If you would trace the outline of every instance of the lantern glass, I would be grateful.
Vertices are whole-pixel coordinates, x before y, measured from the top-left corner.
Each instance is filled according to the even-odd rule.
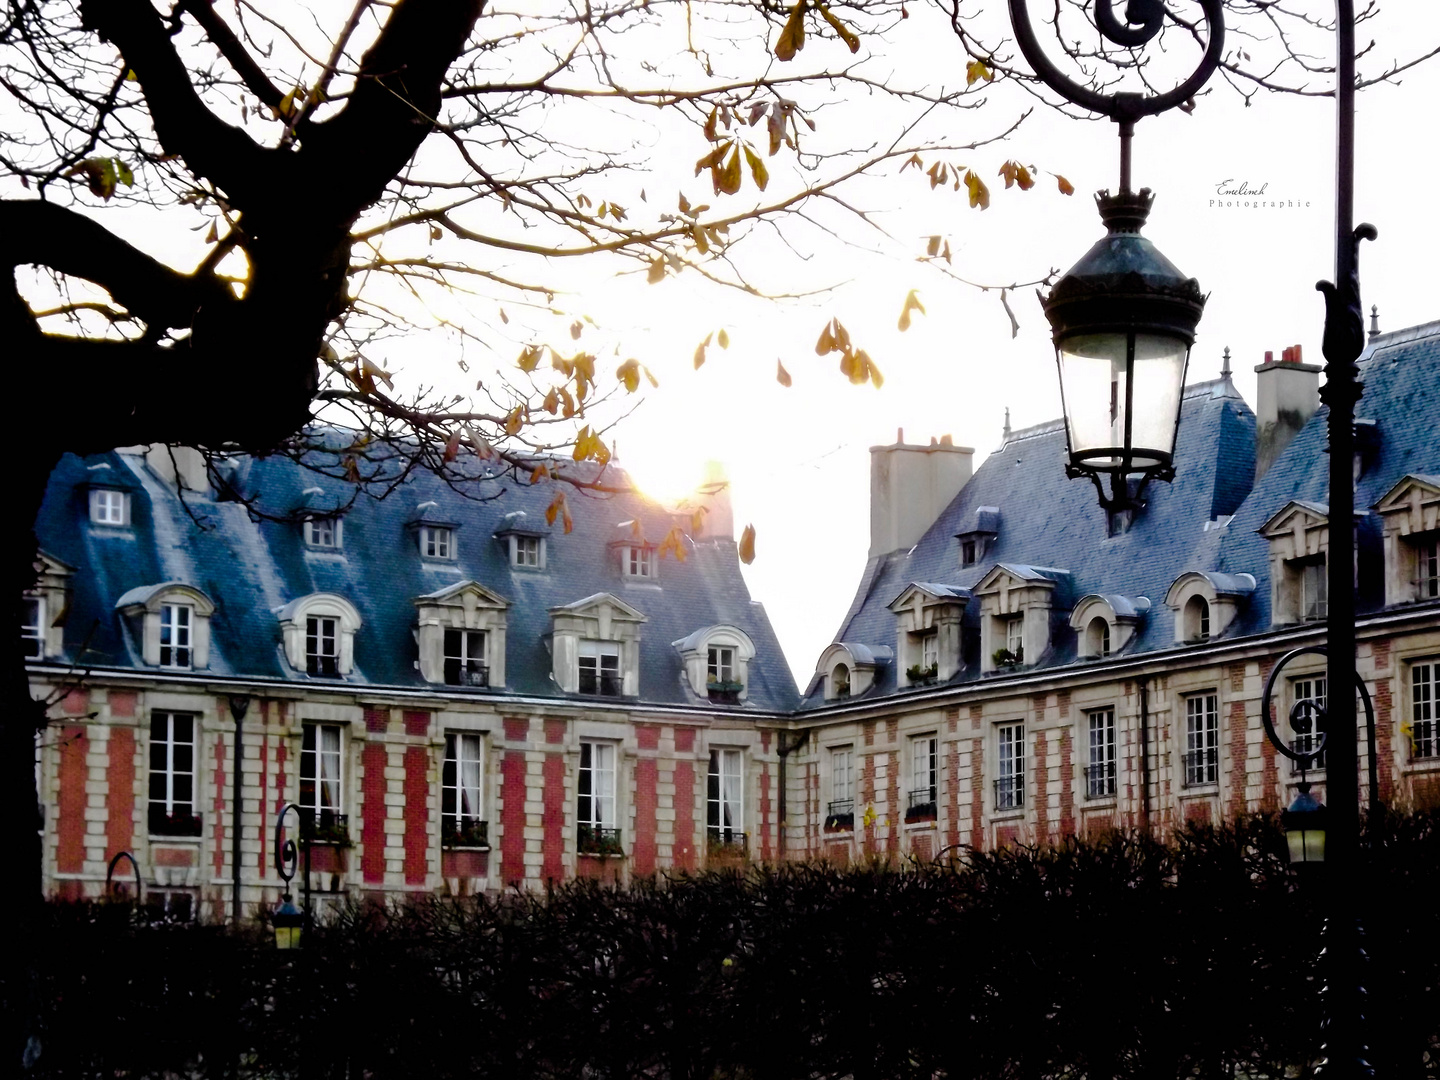
[[[1307,864],[1325,862],[1325,832],[1324,828],[1292,827],[1286,833],[1290,862],[1294,864]]]
[[[292,903],[290,895],[286,894],[281,905],[273,912],[271,919],[277,949],[291,949],[300,947],[305,914]]]
[[[1102,469],[1127,467],[1139,470],[1166,465],[1172,460],[1182,390],[1189,347],[1183,339],[1167,335],[1113,331],[1069,336],[1057,348],[1071,454],[1074,461]]]

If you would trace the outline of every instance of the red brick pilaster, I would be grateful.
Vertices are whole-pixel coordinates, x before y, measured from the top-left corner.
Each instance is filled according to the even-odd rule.
[[[59,757],[58,794],[59,801],[57,829],[58,835],[57,870],[62,873],[78,873],[83,870],[86,831],[85,812],[87,802],[86,783],[89,775],[86,760],[90,741],[85,726],[71,725],[62,728]]]
[[[389,722],[389,710],[381,708],[368,706],[363,709],[366,733],[384,733]]]
[[[225,768],[225,746],[223,737],[217,735],[215,742],[215,761],[213,778],[215,786],[215,797],[213,803],[213,843],[214,855],[213,859],[214,873],[217,878],[223,876],[225,859],[229,846],[225,842],[226,817],[225,812],[225,794],[228,788],[228,780]]]
[[[1075,835],[1077,829],[1075,811],[1075,778],[1073,766],[1073,728],[1066,726],[1060,733],[1060,754],[1061,758],[1060,775],[1060,815],[1059,828],[1062,836]],[[1069,692],[1062,693],[1062,701],[1065,707],[1064,712],[1068,714],[1069,700]]]
[[[404,729],[407,736],[425,736],[429,734],[431,715],[428,711],[405,710],[403,714]]]
[[[134,729],[127,727],[115,727],[110,730],[108,746],[109,762],[107,773],[107,857],[112,857],[118,852],[131,849],[134,835],[135,781],[136,777],[135,758],[136,739]]]
[[[970,845],[977,850],[985,848],[983,830],[983,787],[985,782],[983,764],[983,738],[971,739],[971,772],[972,780],[970,826]],[[978,715],[972,711],[972,720]]]
[[[649,875],[655,873],[657,844],[656,839],[656,818],[658,771],[658,761],[652,757],[642,757],[636,763],[635,796],[635,835],[632,847],[633,870],[638,875]]]
[[[673,863],[679,869],[694,870],[697,863],[695,848],[694,792],[695,772],[693,761],[676,761],[675,770],[675,794],[674,798],[675,822]],[[677,752],[681,750],[681,735],[685,732],[686,751],[693,747],[693,730],[676,728]]]
[[[905,809],[904,800],[908,798],[908,793],[902,793],[900,783],[901,762],[902,754],[898,751],[892,751],[886,755],[888,763],[887,776],[887,822],[886,845],[887,851],[894,853],[899,851],[899,839],[900,825]],[[894,741],[898,719],[890,729],[890,739]]]
[[[428,795],[429,752],[423,746],[408,746],[405,753],[404,809],[405,831],[405,880],[408,885],[422,885],[426,882],[428,870],[427,863],[430,839]],[[408,731],[411,716],[417,715],[423,718],[423,723],[428,727],[428,713],[406,713],[406,722]]]
[[[361,787],[363,797],[362,806],[361,839],[364,848],[361,863],[363,881],[368,884],[383,884],[385,873],[385,852],[386,838],[384,828],[386,812],[385,800],[386,786],[385,771],[389,757],[384,745],[377,742],[367,742],[362,751],[363,777]],[[369,726],[370,710],[367,710],[367,731]]]
[[[1394,704],[1391,677],[1376,679],[1374,696],[1376,735],[1377,778],[1380,800],[1387,801],[1392,797],[1394,780],[1393,769],[1393,734]],[[1377,667],[1380,649],[1377,642]],[[1388,663],[1388,640],[1386,658]]]
[[[875,850],[875,818],[872,805],[875,799],[875,754],[870,754],[863,757],[860,770],[859,799],[855,808],[858,816],[857,821],[861,828],[862,847],[865,854],[873,854]],[[867,745],[873,744],[873,722],[867,739]]]
[[[558,881],[563,878],[565,802],[564,781],[564,758],[562,753],[554,752],[546,754],[543,766],[543,813],[542,822],[544,827],[542,877]],[[550,721],[546,721],[548,739]]]
[[[1247,778],[1246,765],[1248,752],[1246,706],[1244,701],[1237,700],[1230,703],[1229,714],[1230,784],[1230,816],[1237,820],[1247,812]],[[1269,809],[1273,807],[1276,778],[1274,774],[1275,755],[1273,749],[1263,767],[1263,789],[1261,797],[1262,808]],[[1232,664],[1232,671],[1241,666]],[[1264,745],[1269,746],[1268,739]]]
[[[952,846],[960,843],[959,810],[959,743],[956,741],[949,744],[949,751],[946,784],[948,794],[946,846]],[[950,722],[950,730],[954,731],[956,722],[953,717]]]
[[[1035,732],[1034,747],[1034,763],[1036,795],[1035,800],[1037,818],[1036,835],[1041,841],[1049,837],[1049,814],[1048,795],[1049,781],[1047,760],[1048,754],[1047,732]]]
[[[759,764],[760,769],[759,784],[759,850],[762,861],[770,862],[773,857],[770,828],[772,811],[771,798],[771,777],[769,763],[763,760]]]
[[[501,765],[501,791],[503,802],[500,843],[501,863],[501,875],[505,886],[521,883],[525,877],[524,858],[525,842],[524,838],[526,789],[526,764],[524,751],[505,751]],[[506,724],[508,739],[511,720],[507,719]]]

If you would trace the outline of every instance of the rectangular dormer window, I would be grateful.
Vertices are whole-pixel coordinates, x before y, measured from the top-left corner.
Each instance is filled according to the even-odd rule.
[[[516,567],[540,569],[544,565],[543,552],[543,537],[512,535],[510,539],[511,551],[511,564]]]
[[[305,646],[306,668],[308,674],[333,677],[339,675],[338,620],[332,617],[311,616],[307,618]]]
[[[128,523],[129,517],[128,496],[125,492],[113,489],[95,488],[90,491],[90,518],[93,523],[103,525],[122,526]]]
[[[489,683],[486,659],[486,636],[484,631],[452,629],[446,629],[444,635],[444,677],[446,684],[477,687],[487,687]]]
[[[622,570],[625,577],[652,578],[657,577],[657,562],[655,549],[639,545],[622,548]]]
[[[1024,630],[1024,618],[1022,616],[1008,619],[1005,626],[1006,634],[1006,643],[1005,647],[1014,658],[1023,660]]]
[[[189,605],[175,604],[163,604],[160,610],[160,667],[189,669],[192,664],[192,618],[193,610]]]
[[[454,543],[453,530],[447,527],[437,526],[422,526],[419,531],[419,551],[424,558],[449,560],[454,558]]]
[[[1301,619],[1305,621],[1322,621],[1328,616],[1328,580],[1327,569],[1324,559],[1308,560],[1298,567],[1300,610]]]
[[[342,522],[338,517],[309,518],[305,523],[305,541],[311,547],[327,549],[339,549],[342,545]]]
[[[588,640],[582,640],[579,644],[578,667],[578,691],[582,694],[605,696],[620,696],[621,690],[619,643]]]
[[[707,683],[730,683],[736,681],[735,648],[728,646],[710,646],[708,650],[707,665]]]
[[[968,567],[974,565],[977,561],[977,543],[973,540],[967,540],[961,542],[961,563],[962,567]]]
[[[21,630],[22,655],[28,659],[38,659],[44,657],[44,634],[43,621],[44,601],[39,598],[25,598],[23,602]]]
[[[1417,574],[1416,583],[1416,598],[1422,600],[1440,597],[1440,534],[1433,534],[1421,539],[1416,545]]]

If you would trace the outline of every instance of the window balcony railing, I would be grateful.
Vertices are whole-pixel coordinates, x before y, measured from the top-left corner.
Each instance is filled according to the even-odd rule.
[[[1214,784],[1218,783],[1218,747],[1210,747],[1183,752],[1184,779],[1183,787],[1194,787]]]
[[[1415,600],[1421,600],[1432,599],[1440,597],[1440,575],[1422,575],[1415,580]]]
[[[1434,720],[1414,722],[1410,734],[1410,760],[1431,760],[1440,755],[1440,733]]]
[[[584,855],[623,855],[622,842],[622,834],[620,829],[593,825],[580,824],[577,831],[577,853]]]
[[[1308,753],[1314,750],[1319,741],[1319,735],[1301,735],[1291,740],[1289,744],[1291,750],[1297,753]],[[1319,755],[1306,764],[1305,770],[1323,770],[1325,766],[1325,754],[1322,750]],[[1298,773],[1302,772],[1300,762],[1291,760],[1291,773]]]
[[[1116,793],[1116,767],[1114,761],[1087,766],[1084,769],[1086,785],[1086,797],[1092,799],[1115,797]]]
[[[1000,777],[994,781],[995,808],[998,811],[1024,808],[1024,795],[1023,778],[1019,776]]]
[[[724,827],[708,826],[707,831],[707,841],[710,854],[744,854],[748,846],[748,834],[742,831]]]
[[[829,803],[825,824],[825,829],[831,831],[841,831],[854,830],[854,803],[853,799],[834,800]]]
[[[202,835],[202,818],[200,814],[181,809],[168,810],[162,805],[151,805],[148,811],[147,825],[149,834],[153,836],[178,837],[198,837]]]
[[[461,661],[448,657],[445,662],[445,671],[444,675],[446,684],[468,687],[489,688],[489,665],[474,661]]]
[[[323,677],[339,677],[338,656],[315,654],[311,653],[306,656],[306,669],[308,675]]]
[[[937,815],[937,792],[934,786],[910,790],[905,817],[906,822],[925,819],[934,819]]]
[[[622,696],[622,680],[619,673],[606,672],[597,676],[593,671],[587,671],[582,669],[579,678],[579,690],[580,694],[614,697]]]
[[[300,833],[302,841],[312,844],[321,844],[347,847],[351,844],[348,832],[348,816],[329,810],[321,810],[317,813],[313,808],[303,808],[299,810],[300,824]]]
[[[447,816],[442,819],[442,848],[489,848],[488,822],[484,820]]]

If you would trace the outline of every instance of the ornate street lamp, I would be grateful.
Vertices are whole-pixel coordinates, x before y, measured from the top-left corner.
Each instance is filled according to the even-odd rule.
[[[297,848],[294,840],[286,837],[284,833],[284,819],[291,810],[295,810],[298,822],[301,807],[291,802],[283,808],[276,822],[275,833],[275,863],[277,872],[284,882],[284,891],[281,904],[270,916],[277,949],[290,949],[300,947],[303,929],[306,922],[306,913],[293,904],[290,883],[295,875],[299,861]]]
[[[1327,809],[1310,793],[1311,783],[1302,780],[1298,786],[1298,793],[1291,805],[1281,816],[1282,827],[1286,836],[1290,862],[1296,866],[1324,863]]]

